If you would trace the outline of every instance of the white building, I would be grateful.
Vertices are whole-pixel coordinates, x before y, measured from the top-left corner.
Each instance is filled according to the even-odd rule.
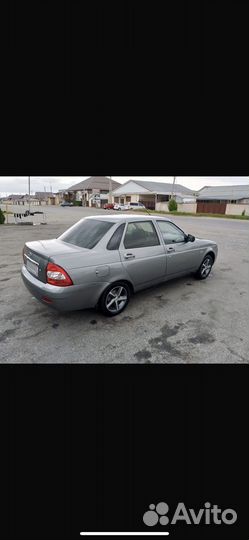
[[[170,183],[130,180],[118,188],[113,193],[113,202],[121,204],[127,204],[131,202],[140,202],[144,204],[146,208],[158,210],[168,210],[168,203],[172,196],[175,198],[178,203],[190,205],[196,207],[196,198],[193,193],[193,191],[177,183],[176,183],[173,189],[173,177],[169,177],[172,178],[172,182]],[[195,211],[191,207],[190,212]]]

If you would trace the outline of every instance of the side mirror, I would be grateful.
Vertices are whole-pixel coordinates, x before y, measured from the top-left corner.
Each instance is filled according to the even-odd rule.
[[[189,234],[188,237],[188,238],[190,242],[194,242],[195,241],[195,237],[194,236]]]
[[[188,242],[193,242],[195,241],[195,237],[193,235],[189,234],[187,235],[185,235],[185,241]]]

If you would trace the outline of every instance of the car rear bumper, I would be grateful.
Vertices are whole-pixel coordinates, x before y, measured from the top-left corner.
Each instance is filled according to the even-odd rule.
[[[63,288],[44,283],[35,278],[27,269],[25,265],[23,265],[21,274],[24,284],[33,297],[34,297],[44,304],[59,311],[72,311],[91,308],[96,306],[103,292],[108,285],[108,283],[87,283],[84,285],[75,285]]]

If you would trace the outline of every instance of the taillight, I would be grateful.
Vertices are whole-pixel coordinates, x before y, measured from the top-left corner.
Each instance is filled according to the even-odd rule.
[[[46,271],[47,277],[47,283],[48,283],[55,286],[64,287],[72,286],[74,284],[73,283],[70,277],[64,269],[57,265],[52,263],[48,263]]]

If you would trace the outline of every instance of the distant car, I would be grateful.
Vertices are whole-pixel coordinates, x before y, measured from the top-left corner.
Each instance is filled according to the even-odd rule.
[[[154,215],[109,214],[103,215],[84,218],[74,225],[58,238],[47,240],[26,242],[23,252],[24,264],[22,268],[22,278],[29,292],[41,302],[60,311],[71,311],[99,307],[106,316],[114,316],[122,312],[128,304],[131,294],[154,285],[192,273],[202,280],[208,278],[218,254],[217,244],[210,240],[197,238],[184,232],[170,220]],[[200,290],[198,305],[203,301]],[[166,307],[166,312],[170,317],[170,311]]]
[[[128,205],[116,203],[115,205],[114,203],[114,210],[123,211],[129,210],[128,209]]]
[[[65,201],[59,206],[64,207],[72,207],[73,205],[73,203],[71,202]]]
[[[146,208],[142,203],[138,202],[139,203],[129,203],[128,206],[128,210],[144,209],[146,209]]]
[[[107,203],[102,207],[105,209],[114,209],[114,204],[112,203]]]

